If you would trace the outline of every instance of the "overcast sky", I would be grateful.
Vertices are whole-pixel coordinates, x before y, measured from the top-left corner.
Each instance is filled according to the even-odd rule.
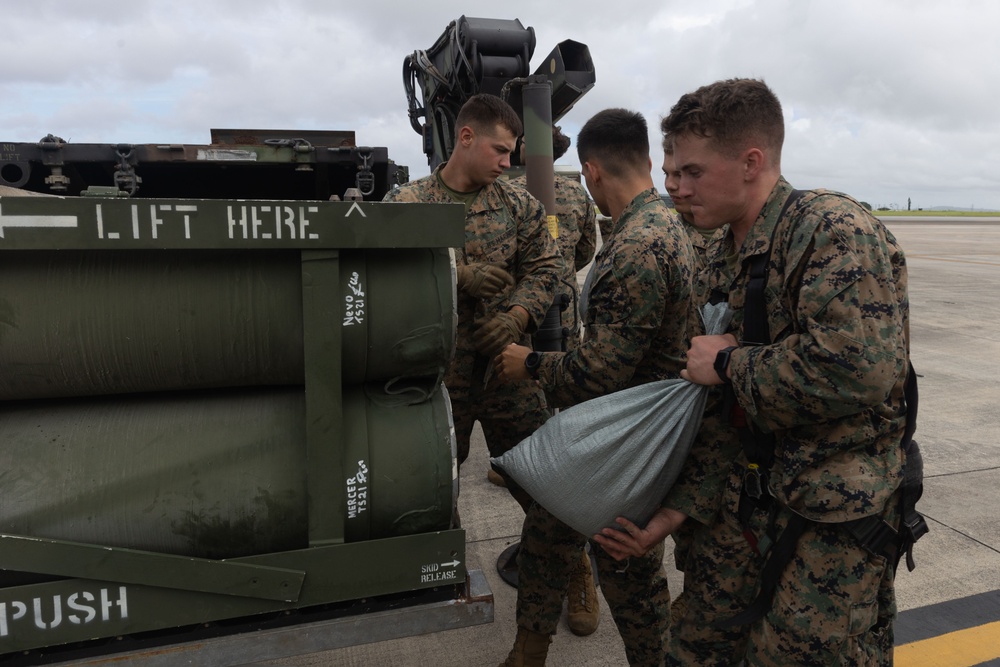
[[[420,138],[410,127],[402,79],[402,59],[414,51],[429,49],[450,23],[463,15],[520,21],[536,31],[532,71],[559,41],[572,39],[588,45],[596,70],[596,85],[560,123],[573,139],[582,123],[599,109],[618,105],[642,112],[650,123],[655,182],[661,187],[658,122],[680,95],[719,78],[762,77],[781,98],[787,122],[783,174],[798,188],[822,187],[844,191],[875,206],[957,207],[1000,210],[1000,3],[989,0],[705,0],[601,0],[465,2],[450,0],[199,0],[0,0],[4,31],[0,51],[0,141],[33,142],[50,133],[78,143],[209,143],[211,128],[355,130],[358,144],[387,147],[391,158],[410,167],[411,179],[429,173]],[[576,165],[573,148],[560,163]]]

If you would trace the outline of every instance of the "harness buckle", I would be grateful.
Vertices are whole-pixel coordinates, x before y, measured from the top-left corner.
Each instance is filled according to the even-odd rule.
[[[857,540],[859,546],[872,555],[889,559],[896,554],[898,532],[882,518],[870,516],[840,524]]]
[[[759,500],[763,495],[763,487],[760,474],[759,465],[755,463],[749,463],[743,477],[743,492],[749,497],[755,500]]]

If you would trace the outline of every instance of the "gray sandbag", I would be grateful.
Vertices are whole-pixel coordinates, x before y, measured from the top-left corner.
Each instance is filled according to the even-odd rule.
[[[643,527],[656,511],[679,474],[699,428],[705,406],[708,388],[682,379],[673,379],[648,383],[593,399],[559,412],[534,433],[508,452],[491,460],[553,515],[582,534],[590,536],[607,527],[619,528],[614,519],[622,516]],[[731,315],[726,303],[704,306],[701,314],[708,334],[724,333]]]

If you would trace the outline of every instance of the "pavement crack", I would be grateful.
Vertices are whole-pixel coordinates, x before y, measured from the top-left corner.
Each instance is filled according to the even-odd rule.
[[[1000,471],[1000,466],[993,466],[989,467],[962,471],[924,475],[924,480],[928,479],[949,477],[959,475],[987,472]]]
[[[948,525],[939,520],[925,514],[924,513],[924,518],[946,529],[964,537],[973,542],[995,553],[1000,554],[1000,549],[984,542],[963,531]]]

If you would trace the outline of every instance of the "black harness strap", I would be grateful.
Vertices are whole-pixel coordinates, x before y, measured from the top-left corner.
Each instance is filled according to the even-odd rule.
[[[792,190],[778,215],[766,253],[748,258],[748,280],[745,299],[743,321],[743,343],[766,345],[772,342],[766,315],[765,301],[764,297],[770,256],[775,242],[776,232],[790,207],[806,193],[799,190]]]
[[[749,464],[744,474],[742,489],[738,509],[738,515],[744,535],[755,551],[759,553],[757,539],[749,527],[750,517],[755,510],[768,510],[771,503],[771,497],[767,489],[767,474],[771,466],[776,445],[773,434],[755,432],[751,427],[742,408],[736,402],[730,386],[725,389],[727,402],[730,406],[733,423],[738,429],[742,448]],[[777,230],[790,207],[805,193],[794,189],[789,195],[780,211],[772,231],[769,245],[765,253],[750,257],[747,261],[748,278],[743,313],[743,327],[742,344],[765,345],[771,342],[765,306],[765,292],[769,262]]]
[[[797,514],[792,514],[787,525],[771,549],[759,576],[761,586],[758,594],[748,607],[732,618],[712,624],[718,628],[726,628],[751,624],[765,616],[773,605],[773,596],[779,579],[785,567],[795,553],[799,537],[804,533],[809,523],[807,519]]]
[[[769,532],[773,524],[776,513],[767,485],[768,472],[772,463],[776,444],[773,434],[755,432],[746,418],[745,412],[736,402],[731,387],[727,385],[725,391],[727,404],[731,405],[731,420],[739,431],[741,445],[748,463],[743,479],[737,512],[744,536],[756,553],[760,554],[757,538],[750,528],[750,519],[754,511],[770,509]],[[776,220],[766,252],[746,259],[748,276],[743,313],[742,345],[767,345],[771,339],[766,313],[765,292],[769,262],[777,231],[788,210],[805,193],[794,189],[786,200]],[[713,623],[713,627],[726,628],[749,624],[763,617],[772,606],[773,593],[781,574],[794,552],[799,538],[808,525],[803,517],[793,514],[788,525],[771,547],[760,575],[761,588],[757,596],[747,609],[730,619]]]
[[[901,488],[900,511],[900,538],[897,544],[898,550],[895,556],[895,568],[897,572],[900,558],[905,552],[908,571],[912,571],[915,567],[912,551],[914,543],[930,530],[925,519],[916,509],[916,503],[923,494],[923,462],[917,441],[912,439],[915,432],[918,404],[917,374],[910,363],[904,390],[907,409],[907,419],[902,444],[905,456],[904,479]]]

